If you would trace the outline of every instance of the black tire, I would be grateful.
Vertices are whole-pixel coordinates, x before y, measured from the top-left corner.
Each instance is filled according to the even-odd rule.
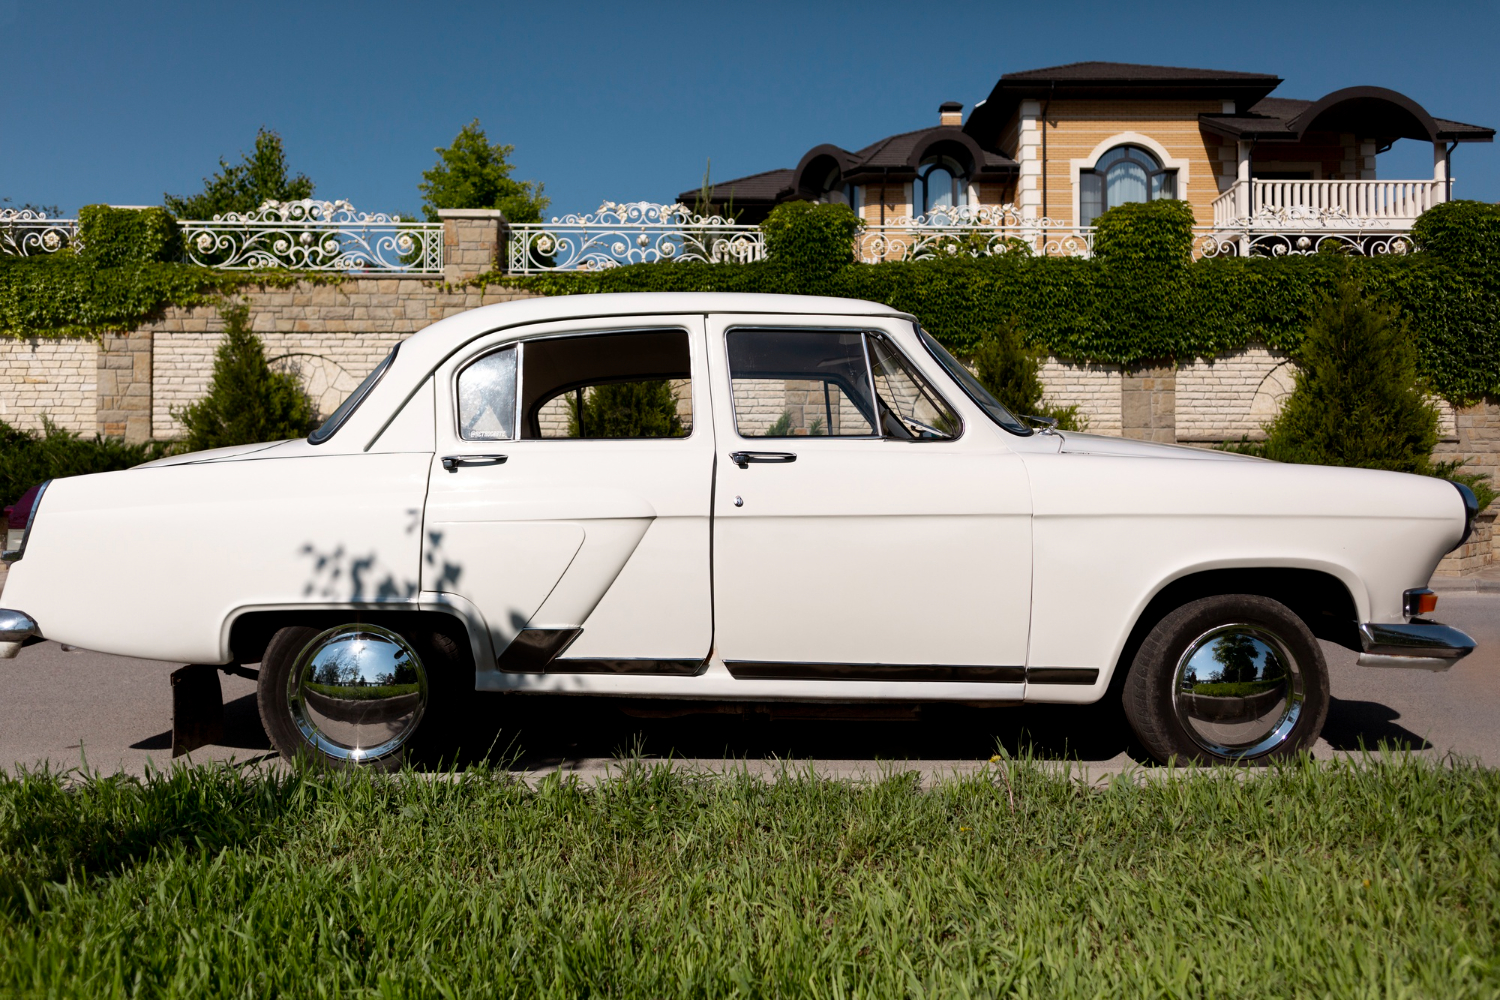
[[[1329,704],[1328,670],[1319,644],[1304,622],[1282,603],[1255,595],[1222,595],[1193,601],[1168,614],[1147,635],[1132,663],[1122,691],[1125,714],[1145,749],[1159,762],[1214,764],[1245,763],[1261,764],[1293,756],[1311,747],[1323,728]],[[1253,642],[1250,663],[1268,664],[1272,657],[1289,659],[1282,684],[1259,680],[1254,684],[1204,683],[1183,658],[1192,651],[1194,666],[1211,661],[1230,669],[1212,645],[1227,638],[1232,642]]]
[[[291,670],[300,653],[324,630],[301,625],[284,627],[273,635],[262,657],[257,686],[257,701],[264,729],[273,747],[287,760],[303,759],[316,765],[338,768],[353,767],[383,771],[399,770],[408,760],[428,762],[441,758],[448,732],[443,720],[452,715],[463,693],[463,668],[469,659],[455,641],[442,633],[394,629],[414,649],[428,676],[428,702],[416,729],[398,750],[385,756],[356,764],[321,751],[305,737],[294,719],[289,692]]]

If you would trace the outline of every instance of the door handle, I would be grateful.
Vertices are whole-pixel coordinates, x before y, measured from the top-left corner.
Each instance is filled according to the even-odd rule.
[[[456,472],[460,466],[479,465],[493,465],[504,464],[507,460],[507,456],[502,454],[490,454],[486,455],[459,455],[443,456],[440,461],[444,469],[451,473]]]
[[[736,451],[729,454],[729,459],[741,468],[747,468],[749,463],[776,463],[781,464],[793,462],[797,459],[795,453],[781,452],[753,451]]]

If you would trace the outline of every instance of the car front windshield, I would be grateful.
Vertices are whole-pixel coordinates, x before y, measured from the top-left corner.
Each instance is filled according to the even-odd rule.
[[[309,443],[317,445],[327,441],[355,411],[378,382],[393,361],[399,348],[399,344],[379,362],[375,368],[333,412],[323,423],[308,436]]]
[[[916,332],[923,345],[959,384],[968,396],[997,424],[1008,431],[1023,436],[1032,434],[1033,430],[1014,415],[989,392],[967,368],[924,330],[917,325]]]

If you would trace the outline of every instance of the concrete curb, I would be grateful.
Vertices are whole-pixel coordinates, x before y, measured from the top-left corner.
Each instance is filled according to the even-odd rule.
[[[1485,574],[1466,577],[1433,577],[1429,583],[1429,588],[1436,592],[1500,593],[1500,578],[1485,572]]]

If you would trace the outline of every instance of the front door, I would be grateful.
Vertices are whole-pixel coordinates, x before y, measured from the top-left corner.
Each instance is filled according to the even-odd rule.
[[[498,660],[489,668],[515,673],[694,673],[701,669],[713,644],[709,581],[713,433],[707,403],[701,315],[542,325],[480,339],[438,370],[438,446],[430,475],[425,524],[423,589],[461,597],[483,613]]]
[[[991,423],[951,386],[918,344],[909,321],[824,319],[710,316],[708,331],[719,447],[714,508],[716,649],[736,677],[824,678],[1020,682],[1024,679],[1030,595],[1030,495],[1024,466]]]

